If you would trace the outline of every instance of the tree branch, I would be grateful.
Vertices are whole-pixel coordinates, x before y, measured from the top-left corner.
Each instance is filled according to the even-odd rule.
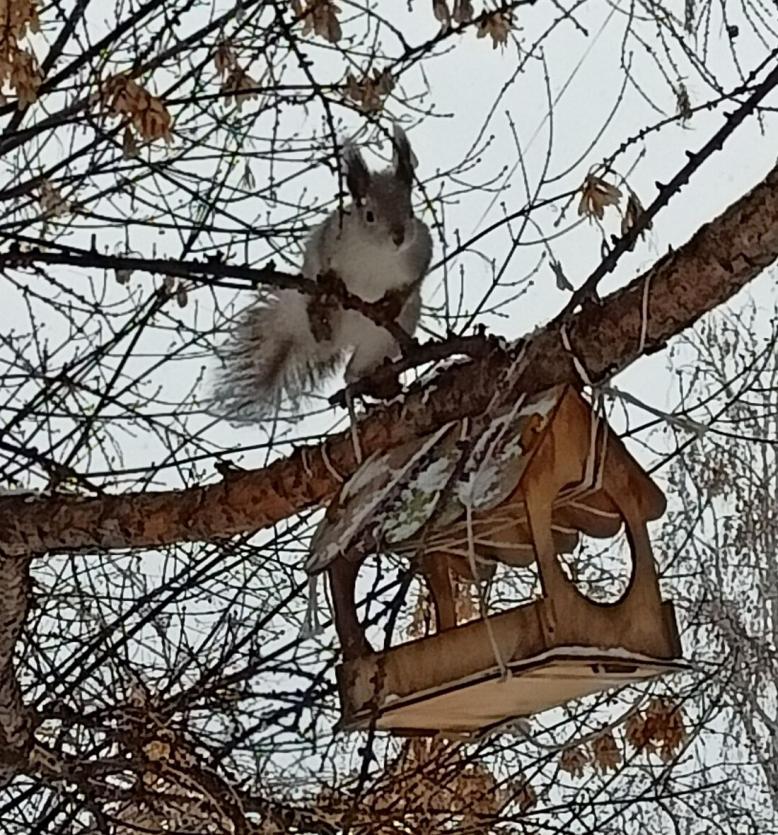
[[[534,392],[562,382],[581,382],[572,354],[593,383],[606,379],[642,356],[662,349],[668,340],[729,299],[778,258],[778,166],[760,184],[703,227],[685,245],[661,258],[652,268],[598,304],[589,300],[565,325],[562,315],[527,338],[524,367],[504,393]],[[337,476],[345,480],[357,469],[351,431],[329,437],[322,445],[301,448],[261,470],[231,473],[219,484],[182,490],[81,499],[70,496],[0,498],[0,551],[13,555],[59,550],[92,550],[158,546],[179,541],[205,541],[258,530],[327,500],[340,485]],[[446,422],[483,411],[494,394],[496,383],[513,362],[510,353],[494,352],[485,357],[448,368],[425,386],[413,385],[404,400],[375,408],[357,426],[364,456],[430,432]],[[571,351],[562,342],[565,328]]]
[[[0,751],[24,758],[31,744],[31,723],[29,715],[23,704],[20,687],[15,672],[13,662],[14,648],[22,629],[29,603],[29,559],[25,556],[0,559]],[[16,770],[0,760],[0,786],[9,782]]]
[[[0,253],[0,272],[5,268],[22,268],[43,265],[63,265],[92,269],[100,269],[174,276],[186,279],[195,284],[208,285],[238,289],[257,289],[262,286],[278,289],[293,289],[310,296],[328,296],[344,308],[357,311],[385,329],[401,344],[409,344],[410,338],[395,321],[407,294],[400,291],[389,291],[378,301],[370,302],[349,291],[341,279],[332,271],[322,274],[316,279],[277,270],[272,262],[260,268],[228,263],[220,253],[202,260],[184,259],[139,258],[98,252],[94,246],[89,250],[14,234],[8,250]],[[29,248],[22,250],[19,243],[25,243]]]

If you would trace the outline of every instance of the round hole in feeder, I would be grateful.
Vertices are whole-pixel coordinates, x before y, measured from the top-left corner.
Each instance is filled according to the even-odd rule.
[[[634,563],[629,541],[623,530],[615,536],[604,538],[596,538],[580,533],[576,544],[569,553],[558,553],[558,560],[565,574],[580,594],[592,602],[602,604],[615,604],[622,600],[628,591],[633,577]]]

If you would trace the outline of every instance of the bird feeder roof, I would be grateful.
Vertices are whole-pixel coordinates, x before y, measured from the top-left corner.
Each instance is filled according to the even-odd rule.
[[[425,528],[443,529],[467,514],[484,514],[497,508],[516,491],[542,438],[549,431],[565,401],[573,400],[574,430],[588,436],[599,421],[582,398],[571,386],[558,386],[522,399],[494,416],[454,421],[431,434],[368,457],[331,503],[312,540],[310,556],[305,567],[313,574],[323,570],[336,558],[357,549],[365,550],[379,546],[398,551],[413,550]],[[631,461],[649,495],[647,518],[657,518],[664,510],[664,498],[614,436],[607,444],[616,443],[618,456]]]

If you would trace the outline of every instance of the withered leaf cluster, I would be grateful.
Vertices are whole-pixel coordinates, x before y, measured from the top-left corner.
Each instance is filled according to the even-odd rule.
[[[459,24],[470,22],[474,14],[473,6],[471,0],[454,0],[453,11],[449,8],[447,0],[433,0],[433,12],[437,20],[439,20],[445,29],[449,28],[452,22]]]
[[[461,25],[469,23],[474,19],[475,13],[472,0],[453,0],[453,7],[449,5],[449,0],[433,0],[433,13],[436,19],[441,23],[442,31],[447,31],[454,25]],[[478,21],[477,30],[477,38],[491,37],[494,49],[504,46],[507,42],[510,32],[513,27],[513,14],[509,11],[495,11],[485,15]]]
[[[645,711],[633,714],[627,722],[625,732],[627,740],[636,750],[658,755],[665,763],[672,760],[686,739],[687,735],[680,705],[676,704],[668,699],[654,698],[650,702]]]
[[[603,773],[613,770],[617,770],[622,761],[622,754],[612,731],[608,730],[600,735],[592,741],[591,746],[592,763]]]
[[[578,208],[578,215],[603,220],[605,208],[609,206],[618,206],[622,196],[620,189],[597,175],[588,174],[581,188],[581,196]]]
[[[303,29],[302,34],[306,35],[312,32],[316,35],[331,43],[337,43],[342,36],[342,32],[338,17],[341,11],[339,7],[331,0],[291,0],[291,6],[297,18],[303,22]]]
[[[41,184],[39,198],[42,210],[47,217],[59,217],[67,213],[70,208],[70,204],[63,196],[60,190],[48,180],[43,180]]]
[[[624,726],[624,737],[626,742],[637,751],[658,755],[663,762],[670,762],[675,756],[687,737],[680,705],[664,698],[653,698],[645,710],[632,712]],[[622,751],[612,730],[608,729],[589,742],[570,746],[563,750],[559,758],[560,769],[577,778],[582,777],[590,764],[603,773],[617,770],[623,759]]]
[[[477,38],[491,37],[493,49],[505,46],[513,26],[513,20],[510,12],[495,12],[483,18],[478,24]]]
[[[30,32],[39,32],[39,24],[36,0],[0,0],[0,72],[0,89],[8,82],[18,98],[19,109],[26,107],[37,99],[38,89],[42,81],[42,77],[37,60],[31,50],[21,47],[18,43]],[[0,92],[0,104],[5,104],[5,98]]]
[[[234,100],[239,109],[245,101],[257,98],[256,88],[259,83],[244,69],[240,65],[229,41],[221,41],[217,46],[214,56],[214,62],[218,74],[223,77],[221,91]]]
[[[359,82],[353,74],[349,73],[346,78],[346,88],[349,98],[356,102],[364,112],[377,112],[383,108],[385,100],[395,87],[394,79],[388,69],[381,70],[373,69],[372,76],[369,72]]]
[[[123,74],[117,74],[108,78],[103,86],[103,96],[112,115],[124,117],[135,129],[142,139],[149,141],[160,139],[171,142],[171,116],[164,104],[159,98],[151,94],[134,80]],[[129,150],[125,138],[125,154]]]

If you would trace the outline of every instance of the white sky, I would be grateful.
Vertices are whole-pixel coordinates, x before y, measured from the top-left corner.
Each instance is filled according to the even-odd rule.
[[[489,39],[478,40],[472,32],[460,38],[454,51],[427,64],[425,71],[438,118],[428,119],[409,132],[431,197],[452,185],[437,175],[456,165],[474,143],[492,137],[481,164],[464,177],[465,183],[476,186],[495,178],[498,194],[470,191],[446,208],[447,244],[455,246],[457,231],[463,239],[500,218],[503,202],[508,213],[525,205],[526,195],[508,117],[513,120],[523,151],[530,191],[536,188],[548,149],[550,123],[541,55],[545,56],[554,108],[552,149],[548,177],[564,177],[543,191],[540,197],[579,186],[590,167],[646,125],[675,113],[675,95],[636,42],[628,40],[624,54],[632,53],[632,71],[643,92],[662,113],[648,104],[644,96],[628,86],[618,114],[600,138],[596,139],[618,96],[623,80],[620,58],[627,17],[606,4],[586,4],[576,19],[590,33],[588,39],[571,21],[563,21],[513,80],[518,62],[553,17],[548,4],[538,3],[519,12],[521,52],[513,45],[493,51]],[[748,120],[720,153],[713,156],[661,213],[650,235],[600,286],[603,293],[623,284],[650,265],[670,246],[680,246],[697,228],[758,182],[776,161],[773,116],[768,114],[762,136],[757,119]],[[600,235],[595,225],[577,219],[575,200],[556,230],[557,211],[536,213],[541,230],[529,228],[505,275],[505,282],[524,280],[546,247],[536,242],[544,235],[554,235],[551,246],[571,282],[577,286],[600,261]],[[655,180],[667,181],[686,160],[684,151],[698,149],[724,120],[721,107],[713,113],[696,114],[686,129],[673,124],[634,146],[615,164],[619,175],[628,174],[638,155],[645,153],[627,180],[646,206],[656,196]],[[521,297],[502,308],[499,315],[480,316],[492,331],[511,337],[522,336],[562,308],[568,295],[559,291],[546,261]],[[460,267],[464,269],[465,297],[471,310],[490,281],[489,258],[500,262],[511,242],[503,228],[479,242],[479,255],[465,255],[449,266],[449,293],[456,299]],[[638,362],[618,378],[618,385],[661,409],[673,405],[675,392],[664,352]],[[378,3],[415,43],[432,36],[438,30],[426,3],[418,3],[411,14],[400,3]],[[738,83],[727,40],[717,25],[712,26],[708,61],[725,90]],[[715,95],[676,48],[675,59],[694,106]],[[746,72],[764,56],[764,49],[740,21],[739,55],[748,57]],[[425,284],[425,302],[437,306],[444,300],[440,269]],[[765,275],[748,290],[769,305],[772,279]],[[334,66],[331,51],[320,56],[319,43],[308,53],[327,68]],[[315,184],[322,195],[335,186],[326,170]],[[608,234],[618,232],[619,216],[610,210],[604,224]],[[642,24],[638,29],[651,45],[652,27]],[[495,299],[513,297],[516,287],[497,292]],[[237,438],[257,440],[253,430],[244,430]],[[440,241],[436,240],[435,262],[441,255]],[[557,233],[576,223],[575,229],[557,237]],[[498,106],[494,99],[505,84]],[[299,431],[307,435],[309,421]],[[665,60],[665,70],[676,80]]]

